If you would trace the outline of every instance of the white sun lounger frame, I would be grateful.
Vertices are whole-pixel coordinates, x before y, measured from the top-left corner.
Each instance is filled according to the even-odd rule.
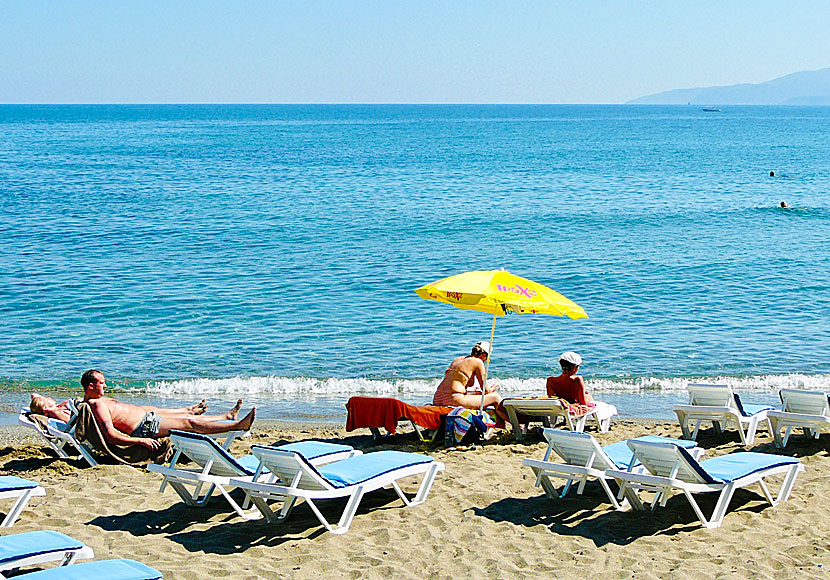
[[[805,436],[818,439],[822,429],[830,431],[830,404],[827,394],[822,392],[790,389],[781,389],[780,394],[783,406],[781,411],[769,411],[768,415],[776,446],[783,448],[787,445],[791,432],[795,428],[803,429]],[[782,428],[785,432],[782,436]]]
[[[706,471],[699,464],[694,468],[678,446],[669,443],[660,443],[629,440],[628,445],[644,467],[644,471],[639,473],[623,470],[608,470],[605,474],[616,479],[620,487],[620,496],[630,490],[656,492],[650,507],[653,511],[657,505],[664,507],[672,492],[677,489],[682,492],[705,528],[716,528],[721,525],[730,502],[735,490],[758,483],[765,498],[771,506],[775,506],[788,499],[793,488],[797,474],[804,470],[804,466],[799,462],[764,469],[739,478],[722,483],[708,483],[701,477],[699,470]],[[694,497],[698,493],[714,493],[720,493],[711,517],[707,519]],[[784,474],[784,480],[777,497],[773,497],[765,481],[768,476]],[[636,509],[645,509],[641,502],[639,506],[633,504]]]
[[[364,494],[391,485],[407,508],[425,503],[437,474],[445,469],[444,464],[435,460],[392,470],[358,484],[344,487],[334,487],[327,481],[299,454],[274,448],[254,446],[252,452],[270,472],[288,485],[244,480],[232,480],[232,484],[244,489],[250,494],[251,499],[269,523],[283,520],[289,516],[298,499],[304,499],[324,528],[335,535],[347,533]],[[330,524],[316,505],[315,501],[347,497],[347,502],[339,522],[335,525]],[[423,474],[422,481],[414,498],[410,501],[397,483],[399,479]],[[268,504],[268,500],[280,500],[284,503],[277,516]]]

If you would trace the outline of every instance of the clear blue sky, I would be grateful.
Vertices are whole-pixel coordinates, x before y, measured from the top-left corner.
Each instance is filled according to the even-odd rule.
[[[793,72],[830,67],[830,2],[825,0],[653,1],[483,1],[421,0],[173,1],[163,2],[0,0],[0,103],[616,103],[667,89],[764,81]]]

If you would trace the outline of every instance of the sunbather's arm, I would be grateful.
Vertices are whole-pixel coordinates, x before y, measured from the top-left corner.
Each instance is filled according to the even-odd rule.
[[[160,442],[154,439],[134,437],[126,434],[114,427],[110,410],[108,406],[102,402],[95,402],[91,407],[94,415],[107,441],[114,444],[131,445],[140,444],[152,450],[157,450],[160,446]]]

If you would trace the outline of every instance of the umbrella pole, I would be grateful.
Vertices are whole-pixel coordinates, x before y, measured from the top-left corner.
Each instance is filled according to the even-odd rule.
[[[484,383],[482,386],[482,392],[480,406],[480,412],[483,412],[484,404],[484,400],[487,382],[489,371],[489,366],[491,358],[492,358],[494,333],[495,329],[497,316],[494,309],[493,321],[491,329],[490,344],[490,354],[488,354],[487,360],[485,366],[484,379]]]

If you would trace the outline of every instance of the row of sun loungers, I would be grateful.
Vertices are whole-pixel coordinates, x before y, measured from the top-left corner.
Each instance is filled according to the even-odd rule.
[[[536,483],[551,497],[564,497],[573,482],[578,482],[577,494],[582,494],[586,482],[590,479],[599,481],[615,509],[623,509],[626,503],[637,511],[646,509],[639,495],[644,491],[653,493],[650,509],[664,505],[676,489],[684,494],[700,521],[707,528],[720,527],[735,489],[758,483],[766,500],[773,506],[789,498],[798,473],[805,469],[797,458],[753,452],[739,452],[699,461],[704,450],[694,447],[694,442],[649,436],[601,447],[591,435],[544,428],[544,437],[550,442],[544,460],[524,459],[522,463],[532,469],[537,476]],[[695,493],[720,493],[712,515],[707,519],[694,497]],[[784,479],[777,497],[773,497],[766,483],[766,477],[783,475]],[[551,478],[565,479],[566,483],[560,492],[556,491]],[[552,451],[560,456],[564,462],[553,462],[549,460]],[[615,496],[608,483],[616,480],[619,490]]]
[[[756,483],[772,506],[787,499],[803,466],[796,458],[753,452],[740,452],[701,461],[704,451],[694,441],[703,422],[712,422],[717,432],[734,423],[744,444],[752,444],[758,426],[766,422],[779,446],[785,446],[793,428],[803,428],[807,435],[816,437],[830,422],[830,407],[826,394],[782,389],[783,410],[743,404],[729,387],[720,385],[689,385],[690,403],[674,407],[685,439],[680,440],[649,436],[601,447],[594,438],[571,424],[572,431],[544,429],[548,448],[542,460],[525,459],[523,463],[534,471],[536,482],[551,497],[564,497],[575,483],[579,495],[589,480],[598,481],[614,508],[646,509],[643,496],[650,493],[650,509],[665,505],[672,492],[682,492],[705,527],[717,527],[721,523],[735,489]],[[214,494],[222,495],[237,514],[246,519],[264,517],[269,523],[287,519],[298,502],[304,500],[326,530],[336,534],[347,533],[364,494],[391,485],[405,505],[412,506],[425,502],[437,475],[445,466],[426,455],[393,451],[363,453],[347,445],[309,441],[274,447],[254,444],[251,455],[236,459],[227,449],[233,436],[222,444],[209,436],[173,431],[171,439],[176,451],[169,465],[149,464],[148,469],[163,476],[160,492],[169,484],[187,505],[204,506]],[[16,500],[1,526],[11,526],[31,498],[46,493],[38,484],[17,477],[0,477],[0,497]],[[337,524],[328,522],[316,502],[334,498],[348,498]],[[704,515],[694,497],[697,493],[718,492],[720,497],[711,516]],[[420,475],[420,487],[411,499],[400,489],[399,480]],[[782,475],[785,480],[775,498],[766,485],[767,476]],[[241,502],[229,493],[236,487],[245,493]],[[53,449],[66,451],[69,440],[60,439],[65,445],[54,444]],[[557,491],[552,480],[565,479],[565,486]],[[563,462],[550,461],[554,452]]]
[[[91,578],[105,578],[109,580],[161,580],[162,576],[157,570],[135,561],[118,559],[75,564],[79,560],[94,558],[93,550],[81,542],[62,533],[47,530],[0,536],[0,579],[16,575],[20,568],[57,563],[57,567],[26,573],[26,580],[87,580]],[[35,482],[14,476],[1,476],[0,481],[0,499],[13,499],[14,503],[0,527],[11,527],[15,522],[32,497],[45,496],[45,490]]]
[[[727,426],[734,424],[737,428],[742,443],[747,446],[753,444],[758,425],[766,423],[778,447],[785,447],[793,429],[801,428],[806,436],[818,438],[822,429],[830,431],[830,398],[823,392],[783,389],[779,393],[783,407],[777,411],[770,406],[742,404],[739,396],[727,385],[689,384],[690,402],[685,405],[677,405],[673,407],[685,439],[696,440],[702,422],[710,422],[718,434]]]
[[[149,464],[148,469],[163,476],[161,491],[169,483],[187,505],[204,506],[215,491],[219,492],[242,518],[251,519],[263,516],[270,522],[280,521],[288,517],[298,500],[304,500],[323,526],[332,533],[341,534],[348,530],[364,494],[391,485],[406,506],[414,506],[425,502],[437,474],[444,469],[444,465],[425,455],[395,451],[380,451],[365,454],[346,445],[312,441],[300,442],[276,447],[253,445],[251,455],[237,459],[208,436],[174,431],[170,434],[177,451],[168,466]],[[335,526],[328,522],[316,505],[317,501],[344,497],[349,498],[339,521]],[[410,500],[397,484],[400,479],[421,475],[422,482],[414,498]],[[245,491],[245,500],[241,506],[228,492],[235,487]],[[180,467],[177,463],[183,454],[198,467]],[[278,516],[267,502],[276,500],[283,502]],[[253,512],[247,511],[251,501],[257,509]]]

